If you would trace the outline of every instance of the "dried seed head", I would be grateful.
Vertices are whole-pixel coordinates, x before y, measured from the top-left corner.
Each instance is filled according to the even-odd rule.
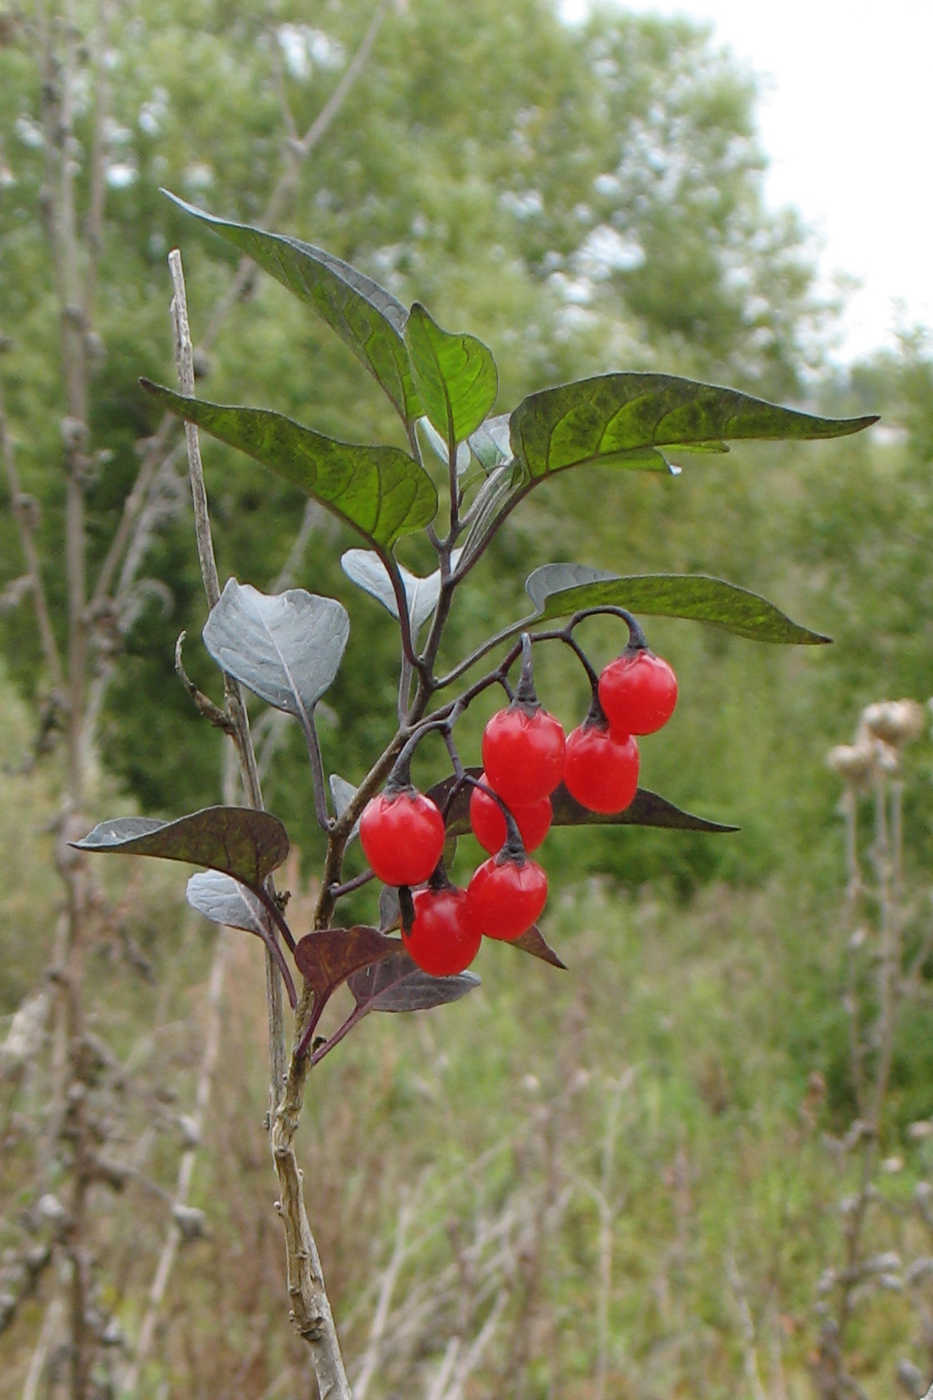
[[[876,757],[875,745],[868,742],[861,742],[854,745],[838,745],[831,749],[827,755],[826,761],[829,767],[847,783],[858,786],[866,782],[872,772]]]
[[[884,701],[867,706],[862,715],[862,724],[873,737],[893,747],[898,747],[916,738],[922,733],[924,725],[924,714],[922,706],[910,698],[896,701]]]

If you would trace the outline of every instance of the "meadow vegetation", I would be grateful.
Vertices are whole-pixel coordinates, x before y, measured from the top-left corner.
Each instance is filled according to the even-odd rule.
[[[356,92],[304,166],[293,144],[333,93],[372,16],[369,6],[335,2],[312,32],[298,9],[160,5],[44,7],[10,20],[0,107],[17,143],[16,181],[0,215],[3,430],[38,514],[34,530],[57,638],[67,641],[62,450],[63,383],[49,178],[56,159],[44,104],[66,66],[67,24],[79,25],[76,200],[88,219],[94,128],[102,107],[110,168],[87,377],[94,465],[87,484],[87,559],[99,569],[159,422],[134,385],[138,373],[171,382],[164,251],[183,238],[195,328],[209,324],[236,266],[188,229],[154,189],[160,182],[256,222],[282,171],[287,225],[484,337],[504,365],[503,397],[614,365],[692,373],[830,413],[883,412],[888,432],[821,444],[736,446],[729,458],[689,458],[679,479],[597,471],[557,478],[489,553],[451,633],[458,648],[511,615],[533,566],[569,557],[622,572],[691,571],[733,578],[834,639],[832,648],[766,648],[670,619],[652,623],[652,644],[677,665],[682,699],[661,743],[645,744],[643,782],[686,809],[742,828],[730,835],[588,828],[551,833],[548,933],[568,972],[484,948],[479,992],[434,1014],[375,1017],[316,1070],[301,1131],[311,1210],[356,1399],[515,1400],[834,1400],[922,1395],[933,1374],[933,1061],[930,1043],[931,746],[926,721],[892,768],[877,751],[866,785],[847,787],[825,761],[873,701],[930,696],[931,358],[922,337],[846,375],[828,370],[803,234],[796,216],[767,219],[761,201],[753,84],[689,25],[602,14],[571,36],[543,4],[386,6]],[[94,1396],[296,1397],[308,1393],[307,1359],[283,1320],[281,1241],[264,1123],[268,1086],[262,957],[257,942],[195,919],[174,867],[143,861],[92,869],[81,941],[87,1090],[102,1130],[83,1243],[93,1263]],[[58,883],[68,766],[60,711],[37,632],[13,508],[0,521],[0,842],[7,872],[0,899],[0,1396],[77,1397],[69,1365],[61,1207],[69,1188],[68,1142],[56,1143],[68,1045],[59,1010],[67,885]],[[204,618],[175,440],[150,480],[145,528],[94,628],[84,813],[178,814],[219,800],[225,781],[220,737],[198,719],[171,666],[175,636]],[[375,440],[393,429],[351,363],[269,279],[244,281],[204,365],[211,399],[268,402],[337,435]],[[265,589],[282,576],[347,600],[336,558],[350,540],[293,492],[215,444],[205,453],[221,570]],[[353,774],[383,741],[394,699],[391,638],[375,603],[359,598],[345,666],[327,700],[321,735],[335,770]],[[260,720],[257,733],[272,754],[266,801],[297,836],[286,878],[294,926],[311,913],[320,849],[295,735]],[[564,660],[541,659],[538,689],[569,727],[586,699]],[[632,229],[639,249],[593,272],[594,229]],[[888,1056],[876,1132],[865,1135],[856,1061],[870,1086]],[[185,659],[199,685],[214,685],[208,658],[191,642]],[[486,717],[480,706],[463,724],[466,748]],[[581,310],[573,283],[589,275],[595,292]],[[475,101],[475,72],[495,101]]]

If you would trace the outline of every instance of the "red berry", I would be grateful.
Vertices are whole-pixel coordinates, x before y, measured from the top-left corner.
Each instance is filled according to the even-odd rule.
[[[491,854],[497,853],[506,842],[507,830],[505,818],[497,802],[490,795],[479,788],[473,787],[470,801],[470,821],[473,832],[480,844]],[[537,848],[545,838],[550,827],[553,813],[550,798],[544,797],[534,803],[517,806],[508,804],[519,829],[525,849],[528,853]],[[487,782],[486,773],[480,773],[480,782]]]
[[[637,791],[639,760],[637,741],[630,735],[614,735],[607,724],[588,720],[568,735],[565,758],[564,783],[571,795],[586,808],[595,812],[618,813],[630,805]]]
[[[542,867],[532,860],[521,862],[508,858],[491,857],[478,867],[474,873],[467,890],[471,919],[487,936],[512,942],[533,925],[544,907],[547,896],[547,876]]]
[[[397,886],[418,884],[428,879],[441,857],[445,840],[444,822],[439,809],[431,799],[412,788],[390,793],[384,792],[370,800],[361,816],[359,832],[364,852],[375,875],[386,884]]]
[[[402,938],[406,950],[419,967],[433,976],[452,976],[464,971],[475,958],[482,940],[482,930],[472,919],[465,890],[447,886],[438,890],[430,889],[419,891],[413,896],[414,920],[407,933],[403,927]]]
[[[482,756],[488,783],[510,805],[525,806],[549,795],[562,779],[565,738],[562,726],[555,717],[540,707],[529,709],[517,702],[493,715],[485,727],[482,742]]]
[[[665,660],[646,648],[622,654],[604,668],[599,679],[599,700],[613,730],[620,734],[642,735],[654,732],[666,724],[674,710],[677,698],[677,681],[674,671]]]

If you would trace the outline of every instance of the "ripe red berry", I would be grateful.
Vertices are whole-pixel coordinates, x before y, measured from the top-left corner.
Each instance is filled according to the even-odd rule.
[[[677,698],[677,682],[675,674],[669,663],[646,648],[625,652],[607,665],[600,675],[598,688],[599,700],[613,730],[619,734],[643,735],[654,732],[666,724],[674,710]]]
[[[630,805],[637,791],[639,760],[637,741],[630,735],[613,735],[608,724],[597,721],[586,721],[568,736],[566,745],[564,783],[571,795],[586,808],[595,812],[618,813]]]
[[[496,800],[481,789],[473,787],[470,801],[470,821],[473,832],[480,844],[491,854],[497,853],[506,842],[507,830],[505,818]],[[508,804],[519,829],[526,852],[530,852],[538,847],[544,839],[550,827],[553,813],[550,798],[544,797],[534,803],[515,806]],[[486,773],[480,773],[480,782],[487,782]]]
[[[447,886],[437,890],[431,888],[416,892],[413,897],[414,919],[410,929],[402,932],[403,943],[408,953],[421,969],[434,976],[452,976],[464,971],[475,958],[482,940],[482,929],[472,918],[465,890]]]
[[[410,787],[393,793],[383,792],[369,801],[361,816],[359,833],[364,852],[375,875],[386,884],[397,886],[418,884],[428,879],[441,857],[445,839],[444,821],[438,807],[425,795]]]
[[[533,925],[544,907],[547,896],[547,876],[542,867],[530,859],[521,862],[500,856],[487,859],[474,872],[467,890],[471,921],[488,936],[512,942]]]
[[[542,708],[529,708],[518,702],[493,714],[485,728],[482,741],[483,764],[489,784],[509,805],[525,806],[549,795],[562,779],[565,738],[562,726],[555,717]]]

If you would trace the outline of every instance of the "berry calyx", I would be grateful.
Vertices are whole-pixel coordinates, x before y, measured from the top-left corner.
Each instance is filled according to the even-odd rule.
[[[386,884],[395,886],[420,884],[429,878],[441,857],[445,840],[445,827],[441,812],[432,800],[412,787],[382,793],[371,799],[362,813],[359,830],[362,847],[374,874]]]
[[[677,682],[675,674],[669,663],[645,647],[629,648],[604,668],[600,676],[598,688],[599,700],[613,731],[623,735],[642,735],[655,732],[666,724],[674,710],[677,698]]]
[[[621,812],[631,804],[637,791],[640,754],[634,736],[614,733],[606,720],[588,719],[568,736],[565,755],[564,782],[568,791],[579,803],[590,810],[607,814]]]
[[[501,853],[480,864],[466,888],[471,920],[488,937],[513,942],[533,925],[546,904],[548,887],[546,873],[540,865],[530,860],[517,860],[506,854]]]
[[[497,801],[480,787],[473,787],[471,795],[469,813],[472,830],[480,844],[491,854],[496,854],[507,841],[507,829],[504,815]],[[550,798],[546,796],[533,803],[518,805],[507,804],[518,827],[525,850],[529,852],[537,848],[545,838],[550,827],[553,813]],[[484,771],[478,780],[482,783],[489,783]]]
[[[448,884],[441,888],[428,888],[413,895],[414,917],[409,929],[402,928],[402,938],[405,949],[420,968],[434,977],[451,976],[463,972],[475,958],[482,940],[482,930],[472,917],[466,891]]]
[[[538,705],[528,705],[518,701],[494,714],[485,726],[482,742],[482,757],[488,784],[511,806],[526,806],[547,797],[559,784],[562,778],[565,742],[564,728],[555,717]]]

